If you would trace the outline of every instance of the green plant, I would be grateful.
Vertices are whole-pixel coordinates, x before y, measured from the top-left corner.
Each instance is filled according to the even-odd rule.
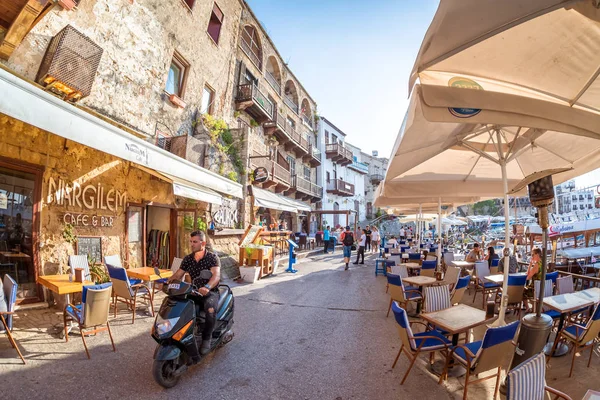
[[[230,171],[227,175],[227,177],[231,180],[235,182],[238,182],[238,174],[234,171]]]
[[[251,119],[250,122],[250,126],[253,127],[257,127],[259,126],[258,122],[253,119]]]
[[[197,221],[197,229],[202,231],[206,231],[207,229],[207,223],[200,217],[198,217],[196,223]]]
[[[233,115],[235,117],[233,118],[238,118],[241,114],[241,112],[239,111],[235,111]]]
[[[245,251],[247,258],[247,262],[250,262],[251,259],[253,254],[254,249],[250,247],[246,247],[245,250]]]
[[[95,265],[90,265],[90,273],[92,276],[96,284],[98,284],[110,282],[110,277],[106,271],[102,266],[101,264],[93,264]]]
[[[77,242],[77,237],[75,233],[74,232],[74,228],[72,224],[68,223],[66,223],[63,229],[62,236],[64,240],[68,243],[73,244]]]

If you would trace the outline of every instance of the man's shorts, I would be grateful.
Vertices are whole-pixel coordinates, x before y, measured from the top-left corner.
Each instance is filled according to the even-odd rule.
[[[343,249],[343,256],[346,257],[350,258],[351,256],[351,246],[344,246]]]

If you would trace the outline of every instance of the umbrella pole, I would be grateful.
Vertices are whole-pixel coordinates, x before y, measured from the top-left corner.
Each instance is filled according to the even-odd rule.
[[[509,255],[510,234],[509,229],[509,215],[510,209],[508,199],[508,182],[506,168],[506,162],[503,157],[500,162],[502,175],[504,198],[505,233],[505,242],[503,262],[504,262],[504,276],[502,290],[502,297],[500,306],[498,319],[494,324],[494,326],[501,326],[505,325],[505,315],[508,298],[508,284],[509,266],[510,262]]]
[[[415,228],[415,232],[418,236],[417,246],[417,250],[420,251],[421,239],[421,228],[420,230],[421,221],[422,215],[421,217],[422,210],[422,206],[423,205],[419,204],[419,212],[417,218],[417,222]]]
[[[441,251],[442,245],[441,218],[441,197],[438,197],[438,230],[437,228],[439,241],[437,251],[437,270],[441,272]]]

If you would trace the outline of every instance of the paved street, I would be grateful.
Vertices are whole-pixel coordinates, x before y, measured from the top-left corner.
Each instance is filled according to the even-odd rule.
[[[443,386],[438,386],[424,369],[424,357],[403,386],[398,385],[407,364],[404,357],[393,372],[390,367],[400,344],[392,317],[385,319],[388,298],[384,291],[384,278],[374,278],[372,267],[362,266],[344,272],[340,261],[341,253],[337,250],[335,257],[323,256],[299,265],[300,273],[293,276],[284,272],[255,284],[236,286],[235,338],[200,365],[192,368],[168,394],[180,398],[205,397],[229,399],[396,399],[405,397],[450,398]],[[124,310],[113,324],[118,353],[110,351],[108,336],[104,334],[89,338],[92,360],[86,359],[80,337],[76,333],[68,343],[46,333],[54,330],[27,326],[25,332],[17,331],[29,365],[19,365],[5,339],[0,342],[0,375],[4,382],[14,382],[8,398],[14,399],[71,397],[74,393],[91,398],[164,398],[166,392],[154,382],[151,375],[152,353],[156,345],[149,335],[152,318],[141,316],[133,325]],[[40,324],[60,321],[50,310],[27,312],[29,321],[39,319]]]

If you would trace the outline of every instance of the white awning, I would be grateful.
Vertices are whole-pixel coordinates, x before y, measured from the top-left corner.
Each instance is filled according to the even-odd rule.
[[[0,67],[0,112],[9,116],[57,135],[84,145],[120,158],[187,181],[196,183],[234,197],[243,198],[243,193],[241,185],[172,154],[102,120],[50,94],[5,70]]]
[[[286,200],[287,201],[297,208],[298,212],[309,212],[312,210],[310,206],[300,201],[293,199],[289,198],[285,198]]]
[[[281,211],[286,211],[290,212],[297,213],[297,207],[290,203],[286,197],[253,186],[252,190],[254,201],[255,206],[278,210]]]

